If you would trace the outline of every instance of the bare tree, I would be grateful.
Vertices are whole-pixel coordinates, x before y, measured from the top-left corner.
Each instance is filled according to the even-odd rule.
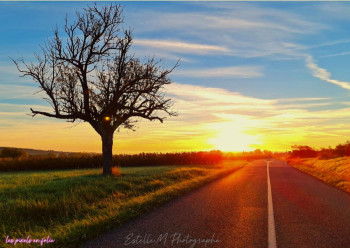
[[[176,115],[171,109],[172,101],[165,97],[164,86],[173,83],[168,76],[177,65],[170,69],[164,69],[161,61],[151,58],[141,61],[129,52],[133,38],[130,30],[124,30],[122,26],[123,22],[121,5],[111,4],[100,8],[96,4],[76,13],[76,19],[70,24],[66,16],[63,35],[60,34],[58,28],[54,31],[54,36],[42,46],[40,54],[36,54],[36,61],[28,63],[22,59],[13,61],[23,76],[28,76],[38,83],[40,88],[46,95],[46,99],[51,105],[54,112],[44,112],[31,109],[32,116],[41,115],[55,118],[64,119],[70,122],[74,122],[79,119],[90,124],[101,137],[102,141],[103,163],[103,175],[111,175],[113,138],[114,132],[121,127],[132,129],[139,118],[143,118],[152,121],[156,120],[163,122],[166,115],[171,116]]]

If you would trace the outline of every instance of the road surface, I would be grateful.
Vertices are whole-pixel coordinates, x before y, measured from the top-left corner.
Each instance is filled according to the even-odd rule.
[[[257,160],[238,171],[226,177],[211,183],[164,205],[156,210],[83,245],[83,248],[102,247],[130,247],[134,248],[177,247],[260,248],[350,248],[350,194],[344,192],[328,185],[287,165],[284,161],[272,160],[268,162],[264,160]]]

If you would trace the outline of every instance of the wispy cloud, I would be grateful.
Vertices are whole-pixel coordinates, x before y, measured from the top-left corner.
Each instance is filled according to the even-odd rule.
[[[317,10],[321,10],[321,14],[323,18],[331,18],[333,21],[338,19],[343,19],[347,21],[349,20],[349,16],[350,8],[349,4],[345,1],[344,2],[338,1],[326,1],[323,3],[317,4]]]
[[[341,81],[334,79],[331,78],[331,73],[329,72],[325,69],[318,66],[311,55],[307,55],[306,58],[306,65],[311,71],[314,77],[318,78],[329,83],[331,83],[341,87],[345,89],[350,90],[350,82]]]
[[[229,51],[226,47],[211,45],[192,43],[180,41],[166,40],[141,39],[135,39],[134,42],[135,45],[140,46],[150,47],[179,53],[201,54],[205,54],[215,52],[227,52]]]
[[[339,56],[343,56],[350,55],[350,52],[343,52],[339,53],[331,54],[320,56],[318,57],[322,58],[335,57]]]
[[[174,71],[173,75],[190,77],[199,78],[253,78],[260,77],[264,76],[262,71],[263,67],[261,66],[234,66],[232,67],[226,67],[206,69],[194,69],[184,70]]]
[[[316,45],[310,46],[309,45],[308,49],[319,48],[324,47],[333,46],[337,45],[350,43],[350,39],[340,39],[342,40],[337,40],[324,43]]]
[[[48,106],[32,104],[16,104],[4,103],[0,103],[0,112],[4,114],[7,113],[16,113],[23,114],[21,113],[29,114],[30,110],[30,108],[38,109],[42,111],[46,111],[48,112],[52,111],[52,108]]]
[[[45,95],[38,87],[25,86],[18,84],[10,84],[6,83],[6,84],[0,82],[0,100],[8,99],[19,100],[19,99],[36,100],[42,99]]]
[[[277,101],[282,103],[295,102],[302,102],[315,101],[328,100],[331,98],[325,97],[313,97],[309,98],[289,98],[281,99],[277,99]]]
[[[26,86],[15,84],[1,83],[0,81],[0,99],[41,99],[43,95],[42,93],[34,94],[39,91],[39,88],[37,87]]]
[[[325,24],[310,21],[304,16],[279,9],[275,9],[259,6],[249,3],[236,3],[232,4],[224,3],[201,3],[201,6],[206,5],[210,8],[210,12],[175,12],[167,11],[163,12],[149,11],[144,11],[141,15],[137,12],[137,18],[133,18],[133,14],[130,14],[137,26],[144,28],[137,30],[138,34],[157,32],[161,31],[168,32],[170,31],[178,36],[167,33],[167,39],[172,40],[179,40],[180,44],[185,42],[183,40],[206,44],[210,44],[212,51],[219,52],[223,52],[229,55],[248,58],[269,56],[295,58],[296,46],[291,46],[297,37],[311,35],[328,28]],[[167,44],[165,48],[174,50],[174,44]],[[203,52],[203,48],[196,51]]]

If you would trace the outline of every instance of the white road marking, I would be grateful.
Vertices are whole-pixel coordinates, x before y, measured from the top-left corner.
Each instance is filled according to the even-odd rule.
[[[267,174],[268,194],[268,248],[277,248],[276,240],[275,225],[273,207],[272,194],[271,189],[271,185],[269,171],[269,166],[271,161],[266,161],[267,165]]]

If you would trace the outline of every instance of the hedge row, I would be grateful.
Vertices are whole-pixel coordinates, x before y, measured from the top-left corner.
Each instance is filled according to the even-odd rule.
[[[60,156],[56,157],[50,156],[33,156],[11,159],[0,159],[0,171],[24,171],[47,170],[74,169],[87,168],[102,168],[102,155],[82,155],[78,157],[73,157],[69,156]],[[116,166],[126,167],[143,166],[181,165],[209,165],[218,163],[222,161],[222,153],[219,151],[213,151],[209,152],[194,152],[172,153],[143,153],[135,155],[115,155],[113,163]]]

